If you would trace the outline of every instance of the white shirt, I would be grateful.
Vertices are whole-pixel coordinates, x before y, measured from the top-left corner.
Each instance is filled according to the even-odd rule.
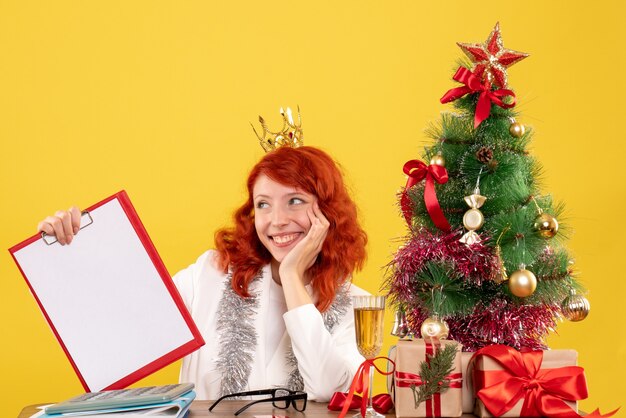
[[[251,320],[258,335],[250,372],[245,390],[265,389],[275,387],[284,387],[291,371],[286,357],[291,345],[298,362],[298,367],[310,400],[328,401],[335,391],[347,391],[356,370],[364,359],[358,352],[355,339],[353,309],[347,306],[346,312],[330,333],[326,328],[322,316],[313,304],[304,305],[288,311],[275,303],[276,298],[283,296],[271,291],[273,282],[270,265],[263,267],[260,279],[253,281],[249,290],[257,294],[259,305]],[[174,276],[174,281],[183,299],[206,343],[203,347],[183,359],[179,381],[194,383],[198,399],[218,399],[221,387],[221,375],[215,364],[218,358],[219,346],[219,336],[216,328],[218,316],[218,306],[223,294],[227,275],[216,268],[216,251],[207,251],[193,264]],[[368,294],[356,286],[347,283],[351,295]]]
[[[281,286],[272,279],[269,286],[269,295],[270,304],[269,302],[268,322],[274,325],[266,329],[267,334],[266,343],[266,352],[271,352],[276,350],[286,330],[285,323],[282,316],[287,312],[287,305],[283,290]],[[269,365],[269,361],[266,365]]]

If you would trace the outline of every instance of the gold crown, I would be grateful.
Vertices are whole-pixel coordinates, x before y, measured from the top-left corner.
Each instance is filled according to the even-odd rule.
[[[277,132],[270,131],[267,126],[265,120],[259,115],[259,121],[263,130],[263,134],[261,137],[252,124],[251,123],[253,130],[258,138],[263,149],[267,152],[273,151],[277,148],[285,146],[296,148],[304,145],[303,140],[303,134],[301,116],[299,106],[298,109],[298,125],[294,122],[291,109],[287,108],[286,113],[281,107],[280,112],[283,118],[283,126],[281,130]]]

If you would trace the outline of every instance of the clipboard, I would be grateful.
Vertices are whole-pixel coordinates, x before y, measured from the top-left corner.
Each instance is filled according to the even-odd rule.
[[[111,389],[121,389],[179,359],[204,345],[204,341],[125,191],[121,191],[86,209],[81,219],[81,229],[70,245],[62,246],[54,240],[37,234],[9,249],[49,325],[69,360],[85,390],[89,392]]]

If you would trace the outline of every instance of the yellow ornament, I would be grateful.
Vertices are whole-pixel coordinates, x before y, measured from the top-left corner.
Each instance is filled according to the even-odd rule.
[[[551,215],[543,212],[535,219],[534,227],[537,232],[544,238],[552,238],[557,234],[559,225],[557,219]]]
[[[534,274],[530,271],[523,268],[514,272],[513,272],[509,278],[508,283],[509,288],[512,294],[518,297],[522,298],[527,297],[533,294],[536,289],[537,284],[537,280]]]
[[[436,165],[440,166],[445,167],[445,160],[440,151],[437,154],[432,157],[430,161],[430,165]]]
[[[441,340],[447,338],[449,334],[449,327],[447,323],[443,320],[439,319],[438,315],[435,315],[426,319],[422,324],[420,329],[422,338],[425,339],[431,338],[436,338]]]
[[[582,295],[574,293],[566,298],[562,303],[561,307],[561,311],[564,317],[573,322],[581,321],[585,319],[589,313],[590,309],[590,304],[588,300]]]
[[[511,136],[512,136],[516,138],[520,138],[524,135],[525,131],[525,126],[517,122],[513,122],[510,126],[509,131]]]

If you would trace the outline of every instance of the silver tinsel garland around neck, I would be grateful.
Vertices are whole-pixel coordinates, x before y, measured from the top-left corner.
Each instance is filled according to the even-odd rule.
[[[224,285],[223,294],[217,310],[217,331],[219,336],[220,346],[215,368],[221,373],[221,383],[220,396],[246,391],[258,336],[253,323],[253,319],[259,306],[258,293],[250,292],[251,296],[247,298],[242,298],[234,292],[231,285],[232,273],[227,276]],[[258,280],[261,276],[257,276],[254,281]]]
[[[217,310],[217,329],[219,336],[220,348],[216,362],[216,368],[221,375],[221,381],[220,396],[248,390],[248,381],[251,371],[255,349],[257,345],[258,335],[254,326],[254,321],[259,305],[258,292],[252,292],[248,298],[242,298],[234,292],[231,286],[232,275],[230,273],[224,283],[224,290]],[[322,314],[325,327],[331,333],[351,306],[348,286],[344,285],[340,288],[328,310]],[[304,390],[302,377],[299,371],[297,359],[290,344],[286,354],[286,359],[291,371],[284,386],[292,390]],[[254,279],[253,283],[262,278],[262,272]]]

